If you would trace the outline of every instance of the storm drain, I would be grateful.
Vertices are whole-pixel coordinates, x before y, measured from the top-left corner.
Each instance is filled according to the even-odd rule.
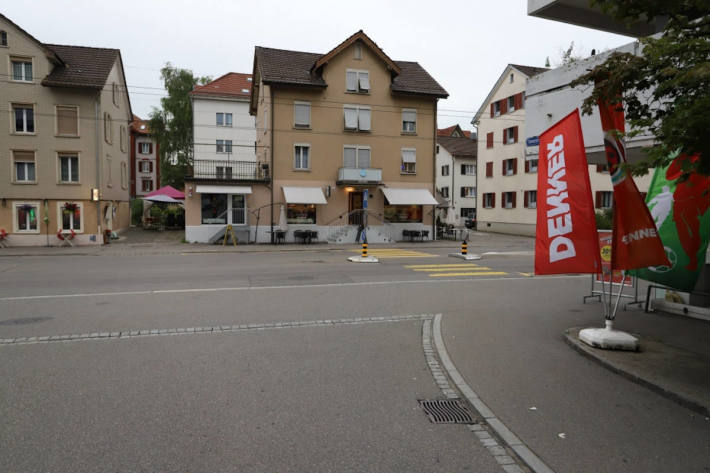
[[[418,400],[419,404],[427,415],[432,423],[439,424],[473,424],[475,421],[472,415],[464,405],[460,399],[447,399],[445,400]]]

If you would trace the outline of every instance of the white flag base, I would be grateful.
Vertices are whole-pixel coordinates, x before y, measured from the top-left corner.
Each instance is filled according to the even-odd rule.
[[[378,258],[377,258],[373,256],[365,256],[367,257],[359,256],[352,256],[347,258],[349,261],[359,263],[377,263],[379,262]]]
[[[472,254],[470,253],[465,255],[461,253],[449,253],[449,256],[466,260],[480,260],[481,256],[476,254]]]
[[[639,343],[637,338],[625,332],[612,329],[613,321],[605,320],[606,328],[590,328],[584,329],[579,332],[579,340],[589,345],[598,348],[612,350],[638,351],[639,347]]]

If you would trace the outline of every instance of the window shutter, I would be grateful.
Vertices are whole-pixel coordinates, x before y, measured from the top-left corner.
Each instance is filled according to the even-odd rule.
[[[500,105],[500,109],[501,115],[507,113],[507,99],[503,99],[499,101]]]
[[[344,148],[344,168],[356,168],[356,148]]]
[[[493,132],[489,132],[488,134],[487,132],[486,138],[487,148],[492,148],[493,146],[494,135]]]
[[[367,72],[360,72],[359,75],[359,89],[368,91],[370,90],[369,73]]]
[[[460,197],[465,197],[465,189],[466,188],[462,187],[460,189]]]
[[[492,102],[490,105],[490,116],[491,118],[494,117],[494,105]]]
[[[525,166],[524,164],[525,169],[525,173],[529,173],[530,171],[530,164],[529,160],[526,159],[525,162]]]
[[[518,126],[514,126],[513,128],[514,132],[513,142],[516,143],[518,142]]]
[[[491,193],[491,208],[495,208],[496,195],[495,193]]]
[[[369,109],[358,109],[358,130],[369,131],[371,128],[371,114],[370,116],[371,110]]]
[[[152,154],[153,152],[153,144],[151,143],[149,143],[149,154]]]
[[[528,191],[524,191],[524,207],[527,208],[528,208],[529,204],[529,193]]]
[[[501,164],[502,164],[502,175],[506,176],[506,161],[508,160],[503,160]]]
[[[518,158],[513,158],[513,175],[516,175],[517,173],[517,166]]]
[[[487,162],[486,165],[486,177],[493,177],[493,162]]]
[[[153,163],[151,160],[149,163],[149,172],[152,173],[153,171]]]
[[[596,191],[595,194],[595,208],[601,208],[601,191]]]
[[[361,148],[357,150],[358,168],[362,169],[366,169],[370,167],[370,149],[366,148]]]
[[[356,91],[357,89],[357,72],[353,71],[347,71],[346,74],[346,89],[349,91]]]
[[[357,109],[353,108],[344,108],[345,124],[345,129],[357,129]]]
[[[512,198],[512,208],[516,208],[516,206],[517,192],[511,192],[510,194]]]

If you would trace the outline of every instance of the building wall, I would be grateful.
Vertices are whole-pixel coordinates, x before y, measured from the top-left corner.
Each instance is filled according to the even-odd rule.
[[[255,118],[249,114],[249,99],[208,98],[194,95],[193,100],[194,150],[194,159],[205,160],[209,159],[220,160],[255,161],[256,155],[254,146],[256,138]],[[216,116],[217,112],[226,113],[232,113],[232,127],[216,126]],[[233,153],[216,153],[216,139],[231,140]]]
[[[476,197],[461,197],[461,187],[472,187],[476,188],[477,184],[476,172],[472,175],[465,175],[461,173],[461,166],[465,164],[476,166],[476,158],[469,158],[453,157],[444,146],[439,145],[436,160],[436,187],[440,192],[443,187],[448,187],[449,193],[448,201],[449,205],[445,208],[437,208],[438,214],[443,222],[457,226],[463,226],[466,219],[461,216],[461,208],[476,208]],[[442,167],[447,165],[449,166],[449,175],[446,176],[442,175]]]
[[[278,202],[284,197],[281,188],[285,185],[318,186],[325,189],[330,185],[331,193],[327,205],[317,211],[318,224],[326,224],[348,211],[348,192],[352,190],[349,186],[337,187],[338,170],[343,166],[343,145],[369,146],[371,150],[370,167],[382,169],[383,186],[418,188],[425,188],[434,193],[434,155],[435,99],[393,95],[390,91],[390,74],[380,59],[363,45],[361,60],[354,59],[354,47],[350,46],[325,66],[323,76],[328,85],[327,89],[287,88],[272,89],[272,100],[260,101],[257,117],[258,134],[264,133],[261,125],[265,110],[274,109],[274,201]],[[344,104],[369,106],[371,110],[371,132],[344,131]],[[346,93],[346,69],[369,70],[371,88],[369,94]],[[305,129],[294,128],[294,105],[295,100],[311,102],[311,128]],[[308,144],[310,148],[310,170],[294,170],[294,148],[295,144]],[[401,148],[416,148],[416,174],[408,175],[401,172]],[[417,134],[402,134],[402,108],[417,109]],[[374,211],[381,210],[384,201],[383,194],[373,186],[370,190],[370,208]],[[423,223],[431,226],[433,209],[425,206]],[[260,143],[269,146],[268,131],[261,138]]]

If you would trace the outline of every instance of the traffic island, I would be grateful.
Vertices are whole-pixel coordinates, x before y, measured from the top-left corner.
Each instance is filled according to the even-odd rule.
[[[567,329],[564,335],[567,343],[580,353],[605,367],[674,401],[705,416],[710,416],[710,379],[707,375],[710,358],[706,355],[671,346],[654,339],[634,335],[639,343],[639,351],[626,351],[608,350],[592,347],[580,339],[580,327]]]

